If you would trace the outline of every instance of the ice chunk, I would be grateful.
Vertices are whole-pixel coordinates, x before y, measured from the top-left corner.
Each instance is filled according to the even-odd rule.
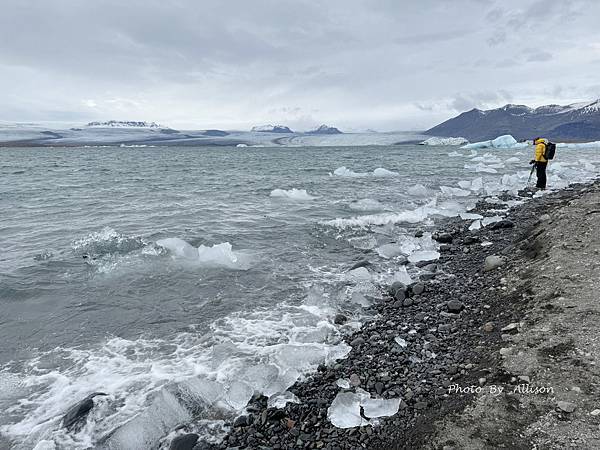
[[[476,220],[472,222],[468,229],[472,231],[475,230],[479,230],[481,227],[481,220]]]
[[[512,157],[505,160],[505,163],[516,163],[520,162],[520,159],[516,157]]]
[[[251,388],[248,384],[238,381],[234,381],[229,387],[224,398],[229,406],[236,411],[242,410],[248,403],[254,393],[254,389]]]
[[[391,244],[385,244],[377,248],[377,252],[381,257],[389,259],[402,254],[403,253],[402,249],[398,244],[394,244],[390,243]]]
[[[43,441],[39,441],[33,449],[34,450],[54,450],[56,449],[56,445],[54,441],[48,440],[41,440]]]
[[[460,212],[460,217],[464,220],[468,220],[483,219],[483,216],[479,214],[466,212],[462,212],[461,214]]]
[[[173,256],[177,257],[181,257],[189,259],[198,259],[198,249],[194,247],[185,241],[181,239],[177,238],[167,238],[165,239],[159,240],[155,243],[162,247],[167,249],[171,252]]]
[[[416,263],[422,261],[429,261],[439,259],[440,253],[436,251],[428,250],[420,250],[412,253],[408,258],[409,262]]]
[[[363,307],[367,307],[371,305],[371,301],[368,300],[364,295],[359,292],[353,292],[351,296],[351,301],[356,304],[357,304]]]
[[[463,197],[468,196],[472,193],[470,191],[459,188],[455,188],[447,186],[440,186],[440,190],[446,195],[450,196],[454,196]]]
[[[337,394],[337,395],[328,409],[328,418],[333,425],[339,428],[351,428],[359,426],[367,425],[369,422],[360,415],[361,400],[361,396],[357,394],[349,392],[342,392]]]
[[[471,181],[471,185],[470,189],[475,192],[477,192],[483,189],[483,178],[481,177],[477,177],[479,178],[476,178]]]
[[[394,339],[397,344],[404,348],[406,348],[408,344],[407,343],[404,339],[400,337],[397,337]]]
[[[348,177],[363,177],[367,175],[366,173],[358,173],[346,168],[347,167],[343,166],[338,168],[332,173],[337,176]]]
[[[198,248],[198,258],[200,262],[209,262],[221,265],[230,265],[236,263],[238,260],[237,256],[233,253],[231,244],[228,242],[217,244],[210,247],[202,245]]]
[[[492,148],[524,148],[528,146],[527,142],[522,143],[518,143],[511,135],[502,135],[492,140],[477,142],[465,145],[460,148],[469,149]]]
[[[273,408],[279,409],[284,408],[287,403],[301,403],[297,396],[292,393],[288,391],[286,391],[282,393],[277,393],[272,396],[268,399],[267,406]]]
[[[466,180],[462,180],[458,182],[459,187],[463,189],[470,189],[471,187],[471,181]]]
[[[348,380],[346,379],[339,379],[336,381],[336,385],[341,388],[344,389],[350,389],[350,384]]]
[[[368,270],[364,267],[358,267],[358,268],[351,270],[347,273],[349,279],[354,280],[360,281],[369,280],[371,279],[371,275]]]
[[[389,399],[372,399],[371,398],[362,400],[361,405],[363,408],[364,415],[369,418],[376,418],[381,417],[392,416],[396,414],[399,410],[400,400],[399,398]]]
[[[429,195],[429,191],[428,190],[424,185],[420,184],[416,184],[416,185],[409,187],[407,191],[410,195],[418,197],[425,197]]]
[[[372,236],[361,236],[349,238],[348,241],[352,246],[358,249],[365,250],[370,250],[374,248],[377,244],[377,240]]]
[[[392,282],[396,282],[397,281],[407,285],[411,284],[413,281],[409,274],[408,274],[406,269],[404,266],[400,266],[397,272],[395,272],[392,278]]]
[[[271,197],[280,198],[284,198],[293,200],[304,201],[312,200],[316,198],[308,194],[306,190],[293,188],[289,190],[278,189],[274,189],[270,194]]]
[[[372,399],[367,392],[357,387],[356,393],[346,392],[339,392],[328,409],[328,418],[335,427],[342,428],[349,428],[373,424],[373,422],[366,419],[361,416],[361,407],[365,416],[369,418],[375,418],[395,415],[398,411],[400,403],[400,399]]]
[[[482,220],[482,224],[483,226],[487,226],[494,223],[498,222],[502,220],[502,217],[500,216],[493,216],[491,217],[486,217]]]
[[[389,171],[389,170],[382,168],[377,168],[373,171],[373,175],[379,177],[392,177],[397,176],[400,174],[397,172]]]

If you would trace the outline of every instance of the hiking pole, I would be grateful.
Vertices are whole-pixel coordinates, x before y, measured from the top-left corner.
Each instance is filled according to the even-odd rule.
[[[533,162],[532,166],[527,183],[526,188],[528,188],[534,171],[536,167],[536,164],[534,163]]]

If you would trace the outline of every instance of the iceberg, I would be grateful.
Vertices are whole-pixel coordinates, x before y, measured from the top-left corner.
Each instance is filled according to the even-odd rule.
[[[432,137],[420,143],[420,145],[439,146],[456,146],[466,144],[470,141],[462,137],[450,137],[444,138],[436,137]]]
[[[382,168],[377,168],[373,170],[373,175],[379,177],[392,177],[397,176],[400,174],[397,172],[389,171],[389,170]]]
[[[363,177],[367,175],[366,173],[358,173],[346,168],[347,167],[343,166],[338,168],[333,172],[333,175],[345,177]]]
[[[498,148],[507,149],[527,148],[529,144],[525,142],[520,143],[511,135],[502,135],[492,140],[477,142],[468,144],[461,147],[461,148],[466,149]]]

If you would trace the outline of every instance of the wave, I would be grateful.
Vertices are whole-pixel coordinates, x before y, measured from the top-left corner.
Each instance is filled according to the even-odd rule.
[[[72,248],[76,255],[92,258],[112,254],[126,254],[141,249],[148,244],[139,236],[127,236],[116,232],[113,228],[105,227],[99,232],[94,232],[82,238],[77,240],[72,243]]]

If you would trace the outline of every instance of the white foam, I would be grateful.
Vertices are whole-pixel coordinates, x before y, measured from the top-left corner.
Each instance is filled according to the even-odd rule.
[[[300,201],[307,201],[315,199],[316,197],[309,195],[306,190],[293,188],[289,190],[277,189],[272,190],[269,196],[276,198],[283,198]]]

